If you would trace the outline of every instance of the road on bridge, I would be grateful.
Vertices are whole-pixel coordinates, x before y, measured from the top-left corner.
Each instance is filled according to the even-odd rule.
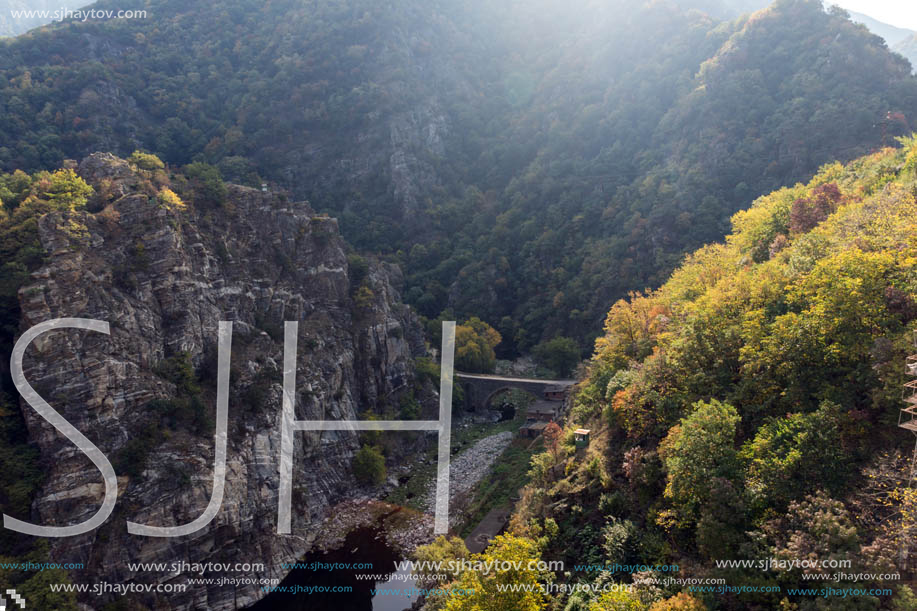
[[[485,380],[494,381],[526,383],[531,383],[547,385],[572,385],[576,384],[576,380],[550,380],[502,376],[494,375],[465,373],[456,371],[455,376],[459,378]]]

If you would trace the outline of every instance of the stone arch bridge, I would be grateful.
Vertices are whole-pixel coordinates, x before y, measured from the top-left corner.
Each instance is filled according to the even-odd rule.
[[[455,372],[455,379],[462,384],[465,395],[465,405],[466,409],[475,411],[488,408],[492,398],[501,391],[512,389],[519,389],[527,392],[542,400],[563,400],[567,392],[577,382],[573,380],[553,380],[522,378],[503,376]]]

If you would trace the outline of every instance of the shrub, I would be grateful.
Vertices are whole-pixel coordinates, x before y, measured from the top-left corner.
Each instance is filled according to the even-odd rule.
[[[153,449],[162,441],[162,433],[158,426],[148,425],[139,436],[131,439],[118,451],[113,462],[114,469],[119,474],[135,477],[141,474]]]
[[[548,341],[540,343],[534,348],[533,353],[539,363],[555,372],[558,376],[565,377],[570,376],[580,359],[580,349],[576,341],[568,337],[556,337]]]
[[[352,470],[354,475],[358,482],[366,484],[380,484],[386,479],[386,470],[384,458],[380,451],[376,447],[364,445],[360,449],[355,455],[352,462]]]
[[[656,602],[650,607],[650,611],[706,611],[706,605],[698,599],[686,593],[682,592],[672,597],[662,600]]]
[[[419,403],[413,395],[414,394],[406,394],[401,397],[399,408],[400,406],[399,418],[403,420],[414,420],[420,418],[421,408]]]
[[[354,300],[356,307],[360,310],[368,310],[372,307],[375,296],[374,292],[366,285],[361,285],[354,295]]]
[[[193,394],[200,393],[200,388],[197,382],[197,377],[191,359],[190,352],[184,351],[176,355],[162,360],[154,368],[154,372],[161,377],[174,384],[178,391]]]
[[[365,258],[357,254],[351,254],[347,256],[348,266],[348,273],[351,286],[355,288],[360,286],[367,277],[369,272],[369,265]]]
[[[186,208],[184,203],[170,188],[163,188],[158,195],[158,199],[159,203],[169,209],[180,208]]]
[[[200,162],[195,162],[184,167],[184,173],[191,181],[196,203],[198,202],[221,205],[225,202],[227,195],[227,190],[219,171],[216,167]]]
[[[129,162],[143,170],[152,171],[164,169],[165,165],[156,155],[144,153],[138,150],[136,150],[128,159]]]

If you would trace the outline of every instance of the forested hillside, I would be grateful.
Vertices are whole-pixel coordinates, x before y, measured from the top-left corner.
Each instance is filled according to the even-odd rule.
[[[73,10],[91,3],[87,0],[0,0],[0,37],[17,35],[39,26],[43,25],[63,16],[63,11],[68,9]],[[30,17],[25,15],[20,11],[47,11],[51,14],[47,17],[42,17],[33,13]],[[12,12],[17,11],[17,16]]]
[[[335,0],[261,2],[240,0],[199,3],[159,0],[146,4],[148,19],[60,24],[5,43],[0,58],[0,169],[55,169],[63,159],[106,149],[126,156],[139,147],[177,165],[199,160],[217,166],[225,179],[286,189],[340,218],[345,236],[359,249],[385,254],[405,268],[408,286],[405,298],[427,317],[482,318],[502,333],[501,356],[516,354],[556,335],[571,336],[585,349],[598,332],[606,305],[631,290],[658,285],[686,251],[725,234],[729,216],[764,192],[808,177],[824,162],[858,156],[907,131],[917,112],[917,84],[907,63],[841,12],[826,13],[818,0],[786,0],[734,22],[706,15],[710,4],[628,1],[565,3],[549,0],[521,3]],[[126,2],[119,9],[140,8],[140,2]],[[730,2],[732,16],[745,8]]]
[[[440,507],[438,453],[419,430],[393,436],[392,420],[416,420],[427,431],[437,406],[441,320],[456,320],[454,368],[497,376],[456,376],[453,391],[453,482],[451,529],[468,531],[483,560],[563,560],[563,569],[485,572],[466,566],[447,577],[467,594],[426,596],[427,611],[915,610],[917,597],[909,587],[840,597],[799,594],[795,588],[881,588],[916,569],[917,494],[909,484],[914,434],[898,426],[904,383],[917,404],[917,363],[905,359],[917,353],[917,86],[910,63],[843,11],[811,0],[556,0],[99,0],[96,9],[147,10],[147,18],[55,23],[0,43],[0,458],[0,501],[6,513],[56,524],[76,522],[103,492],[73,450],[16,400],[7,362],[16,337],[31,324],[64,316],[113,317],[111,340],[44,346],[25,363],[41,392],[113,457],[123,503],[111,523],[79,540],[0,534],[1,581],[24,592],[32,608],[75,608],[76,596],[46,587],[53,582],[174,583],[175,572],[132,568],[126,560],[264,561],[243,588],[203,586],[176,599],[98,597],[104,607],[238,608],[264,597],[267,583],[313,552],[360,554],[395,540],[348,521],[340,501],[365,518],[368,497],[386,498],[385,517],[407,520],[426,494]],[[209,529],[174,546],[130,535],[123,522],[179,523],[207,504],[214,424],[209,415],[220,378],[230,385],[233,414],[226,508]],[[428,546],[429,523],[421,536],[404,536],[398,555],[432,559],[468,558],[465,542],[441,539]],[[281,470],[295,463],[293,537],[280,533]],[[227,376],[210,331],[232,318],[237,334]],[[12,561],[81,560],[83,573],[10,568]],[[294,447],[286,436],[292,397],[297,421],[344,421],[349,430],[299,425]],[[691,590],[667,578],[723,580],[739,590]],[[289,367],[286,321],[299,320],[301,351]],[[846,576],[786,565],[801,559],[833,562]],[[352,424],[377,418],[380,431]],[[542,590],[555,582],[582,589]]]
[[[906,58],[914,65],[917,60],[917,34],[914,34],[895,45],[893,50]]]
[[[887,149],[850,163],[825,165],[811,182],[777,190],[732,218],[733,230],[724,243],[708,245],[689,256],[660,289],[619,301],[610,310],[588,376],[579,389],[560,445],[533,460],[532,481],[515,522],[515,534],[532,538],[545,557],[563,557],[571,564],[679,564],[682,576],[725,577],[730,585],[769,586],[773,593],[717,594],[718,608],[913,609],[915,600],[904,587],[895,596],[859,596],[846,600],[793,596],[789,588],[869,587],[870,581],[820,576],[820,569],[762,570],[757,561],[849,559],[854,563],[841,573],[889,574],[913,564],[914,496],[906,484],[914,435],[897,427],[907,355],[914,353],[917,325],[917,139],[907,139],[902,149]],[[598,602],[584,595],[554,602],[557,609],[607,609],[613,601],[638,611],[678,590],[645,588]],[[593,432],[588,449],[575,450],[572,430],[584,426]],[[716,560],[751,559],[754,568],[716,568]],[[596,575],[581,571],[570,578],[590,583]],[[617,572],[615,581],[630,582],[628,572]],[[702,607],[662,606],[653,609],[690,609]]]

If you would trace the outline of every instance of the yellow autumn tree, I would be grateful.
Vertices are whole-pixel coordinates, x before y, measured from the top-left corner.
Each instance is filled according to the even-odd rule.
[[[494,349],[502,340],[501,334],[487,324],[474,316],[463,324],[456,326],[455,363],[457,368],[462,371],[482,373],[489,373],[494,370],[496,359]]]
[[[544,576],[539,571],[530,569],[530,563],[540,561],[540,551],[535,541],[507,534],[498,536],[483,553],[472,555],[470,562],[479,563],[480,569],[465,571],[451,587],[459,591],[450,595],[445,607],[446,611],[538,611],[545,608],[546,600],[540,582]]]
[[[706,611],[707,607],[700,600],[689,594],[682,592],[675,596],[655,602],[649,609],[649,611]]]

